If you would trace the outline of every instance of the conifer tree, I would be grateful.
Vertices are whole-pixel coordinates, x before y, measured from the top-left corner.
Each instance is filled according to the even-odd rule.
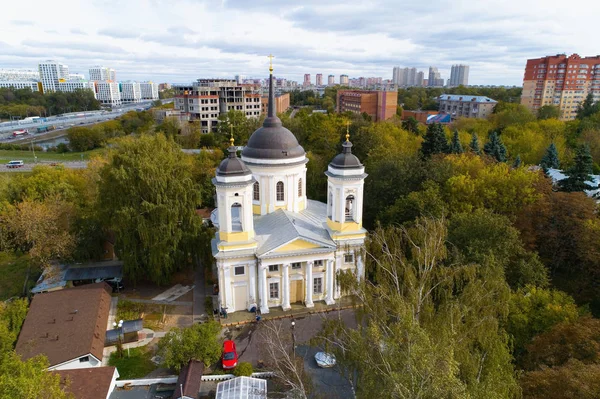
[[[459,140],[458,130],[455,130],[451,141],[450,148],[449,152],[453,154],[459,154],[464,152],[464,151],[461,144]]]
[[[544,170],[547,174],[549,168],[557,169],[561,168],[558,156],[558,152],[556,147],[553,142],[547,149],[545,154],[540,163],[540,165]]]
[[[568,177],[558,182],[559,186],[562,191],[570,192],[590,190],[595,188],[587,183],[591,178],[590,174],[593,172],[593,161],[591,156],[589,147],[586,145],[578,147],[574,161],[574,165],[565,172]]]
[[[522,163],[522,161],[520,155],[521,154],[518,154],[513,163],[513,167],[516,168],[520,167]]]
[[[422,144],[421,151],[423,157],[427,158],[434,154],[443,153],[448,153],[448,143],[445,135],[444,128],[440,123],[434,123],[429,125]]]
[[[493,132],[490,136],[490,140],[484,145],[484,152],[488,155],[494,158],[499,162],[506,162],[506,154],[507,150],[497,133]]]
[[[474,133],[473,132],[471,141],[469,145],[471,149],[475,154],[480,155],[481,152],[480,149],[478,137],[476,133]]]

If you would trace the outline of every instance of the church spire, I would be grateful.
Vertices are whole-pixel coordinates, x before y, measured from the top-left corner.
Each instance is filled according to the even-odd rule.
[[[275,57],[271,54],[269,55],[270,63],[269,70],[270,74],[269,79],[269,88],[268,109],[268,113],[267,117],[270,118],[276,116],[275,101],[274,101],[273,78],[273,70],[272,59]]]
[[[350,122],[347,122],[346,125],[346,134],[345,136],[346,140],[342,145],[343,149],[342,153],[347,154],[351,154],[351,150],[352,144],[349,140],[350,136],[349,131]]]

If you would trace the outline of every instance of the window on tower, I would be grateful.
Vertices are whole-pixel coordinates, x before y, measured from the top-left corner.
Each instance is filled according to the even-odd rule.
[[[348,221],[354,221],[354,201],[355,199],[353,195],[349,195],[346,199],[345,210],[345,220]]]
[[[242,210],[241,204],[237,203],[234,203],[231,207],[232,232],[242,232],[241,213],[241,208]]]
[[[259,182],[255,182],[253,186],[253,200],[257,201],[260,200],[260,189]]]
[[[298,184],[298,197],[302,197],[302,191],[303,193],[302,186],[302,179],[299,179]]]
[[[276,200],[279,201],[284,201],[285,197],[284,192],[284,183],[280,181],[276,183]]]

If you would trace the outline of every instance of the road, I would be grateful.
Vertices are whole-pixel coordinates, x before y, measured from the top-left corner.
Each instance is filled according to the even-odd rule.
[[[62,164],[65,168],[74,169],[82,169],[87,167],[87,161],[72,161],[70,162],[45,162],[31,163],[27,163],[23,166],[19,168],[8,168],[3,165],[1,167],[4,169],[0,169],[0,172],[28,172],[32,171],[33,167],[40,165],[45,165]]]

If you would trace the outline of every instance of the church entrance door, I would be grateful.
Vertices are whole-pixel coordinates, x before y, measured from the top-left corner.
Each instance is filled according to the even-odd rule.
[[[290,303],[304,302],[304,289],[303,280],[295,280],[290,282]]]

